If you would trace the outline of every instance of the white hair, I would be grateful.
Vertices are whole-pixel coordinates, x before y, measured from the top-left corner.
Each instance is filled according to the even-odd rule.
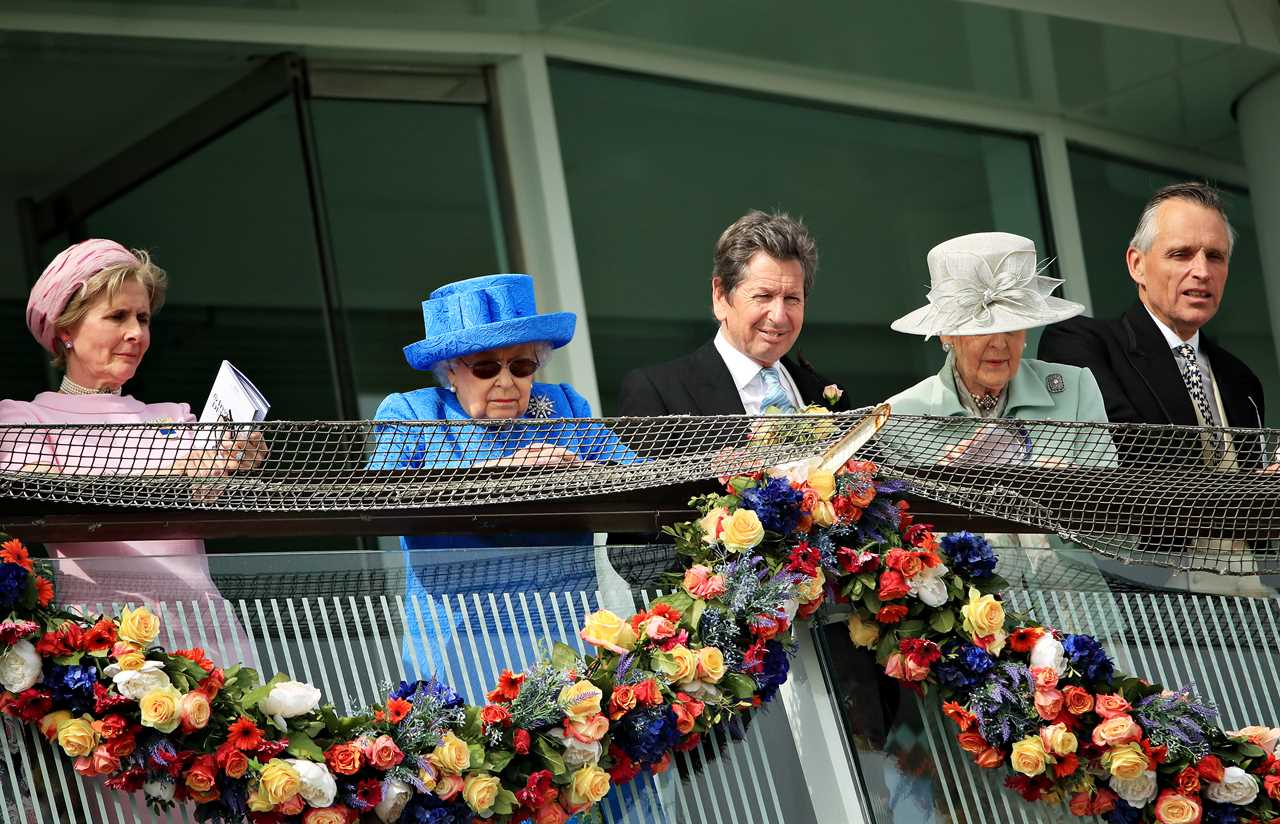
[[[461,365],[459,357],[436,362],[430,367],[439,387],[448,388],[452,385],[449,380],[449,372]],[[534,349],[533,359],[537,361],[539,369],[545,368],[552,358],[553,349],[549,342],[544,341],[532,342]],[[484,354],[484,351],[472,354]]]

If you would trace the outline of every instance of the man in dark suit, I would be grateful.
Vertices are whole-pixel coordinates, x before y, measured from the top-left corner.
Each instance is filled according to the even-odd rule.
[[[804,225],[783,213],[751,211],[725,230],[716,245],[711,283],[712,308],[720,326],[716,336],[694,352],[673,361],[632,371],[624,378],[620,391],[619,414],[624,416],[760,414],[770,407],[787,413],[821,401],[828,382],[803,361],[788,355],[803,326],[805,304],[812,288],[817,264],[816,244]],[[847,401],[842,398],[835,408],[848,409]]]
[[[1137,285],[1138,301],[1119,318],[1107,320],[1079,317],[1046,327],[1038,349],[1040,359],[1088,367],[1098,381],[1111,422],[1248,427],[1263,427],[1265,410],[1262,384],[1248,366],[1200,332],[1216,313],[1223,297],[1235,235],[1218,192],[1204,183],[1179,183],[1158,190],[1146,206],[1125,255],[1130,276]],[[1266,460],[1259,438],[1209,444],[1209,463],[1233,462],[1240,467],[1260,467]],[[1126,456],[1133,458],[1139,434],[1135,432]],[[1200,444],[1192,450],[1200,457]]]

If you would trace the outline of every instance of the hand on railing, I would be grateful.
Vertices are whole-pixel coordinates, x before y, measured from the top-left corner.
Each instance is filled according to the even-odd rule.
[[[574,452],[554,445],[543,443],[533,443],[518,450],[506,457],[484,461],[476,465],[484,467],[523,467],[548,466],[583,463]]]
[[[172,464],[167,472],[175,474],[184,474],[191,477],[219,477],[256,468],[264,462],[270,450],[261,433],[255,431],[242,438],[223,438],[218,449],[192,451]]]

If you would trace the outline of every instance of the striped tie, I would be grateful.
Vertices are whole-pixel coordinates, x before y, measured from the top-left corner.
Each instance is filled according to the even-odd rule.
[[[766,367],[761,369],[760,374],[763,380],[765,393],[761,401],[760,410],[762,414],[772,409],[782,413],[794,413],[796,408],[783,385],[777,367]]]

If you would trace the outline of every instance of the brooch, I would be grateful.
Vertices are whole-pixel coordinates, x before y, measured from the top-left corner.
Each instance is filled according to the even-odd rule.
[[[1065,381],[1061,373],[1051,373],[1046,378],[1046,387],[1049,392],[1055,394],[1065,391]]]
[[[531,396],[526,412],[526,417],[543,419],[552,418],[555,411],[553,402],[548,396],[539,394]]]

